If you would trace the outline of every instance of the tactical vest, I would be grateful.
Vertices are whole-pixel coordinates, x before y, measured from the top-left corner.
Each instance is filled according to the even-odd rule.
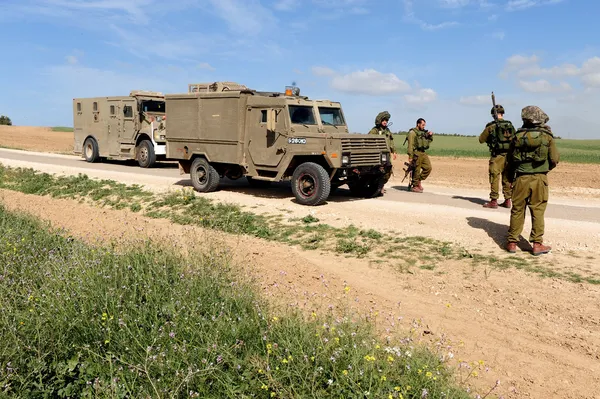
[[[411,129],[416,133],[414,145],[416,151],[424,151],[428,149],[430,145],[430,141],[427,135],[426,131],[420,131],[417,129]]]
[[[493,131],[489,135],[487,141],[488,146],[493,155],[500,154],[504,154],[508,152],[510,144],[512,140],[513,136],[513,127],[511,122],[506,120],[500,120],[497,122],[491,122],[486,125],[486,127],[493,126]]]
[[[522,128],[517,131],[514,140],[514,149],[513,160],[520,163],[531,163],[536,164],[543,163],[548,161],[550,143],[552,135],[546,129],[539,127],[534,128]]]

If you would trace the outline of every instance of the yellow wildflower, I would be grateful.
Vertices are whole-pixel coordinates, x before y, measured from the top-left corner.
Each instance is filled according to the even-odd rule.
[[[347,370],[343,370],[342,374],[343,372],[343,375],[347,376],[348,375],[348,371]]]

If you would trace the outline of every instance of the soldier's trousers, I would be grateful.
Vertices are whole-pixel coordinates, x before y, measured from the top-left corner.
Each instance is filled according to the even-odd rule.
[[[432,166],[428,155],[424,152],[416,151],[413,156],[417,159],[416,166],[414,171],[411,186],[418,186],[420,181],[425,180],[430,175],[432,170]]]
[[[526,209],[528,207],[531,213],[532,227],[529,241],[533,243],[543,243],[544,225],[544,214],[547,206],[549,195],[548,181],[546,174],[526,174],[517,177],[513,185],[513,193],[511,215],[507,241],[515,243],[519,241],[519,237],[523,229],[524,225]]]
[[[505,167],[506,159],[506,155],[502,154],[490,158],[489,165],[489,180],[491,188],[490,197],[493,201],[499,199],[499,188],[500,180],[502,183],[502,191],[505,199],[511,199],[512,195],[512,191],[508,176],[508,168]]]

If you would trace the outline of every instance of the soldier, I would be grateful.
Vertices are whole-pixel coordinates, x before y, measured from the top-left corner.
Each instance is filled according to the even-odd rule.
[[[489,181],[491,186],[490,201],[484,204],[483,207],[495,209],[498,208],[499,187],[500,179],[502,182],[502,189],[504,198],[504,202],[499,206],[507,208],[511,208],[511,201],[512,191],[505,166],[507,153],[512,139],[515,133],[515,129],[511,122],[504,119],[504,108],[500,105],[496,105],[497,120],[488,123],[479,137],[479,143],[487,143],[491,153],[491,157],[489,161]],[[494,115],[494,108],[491,108],[491,114]]]
[[[388,123],[391,116],[388,111],[382,111],[376,116],[375,121],[375,126],[370,130],[368,134],[374,134],[385,135],[388,141],[388,145],[395,161],[396,157],[396,153],[394,141],[393,136],[391,132],[388,127]],[[391,176],[391,171],[384,175],[382,182],[380,184],[381,188],[380,190],[380,194],[384,194],[386,189],[382,188]]]
[[[425,180],[430,174],[432,170],[431,162],[428,156],[425,152],[429,147],[431,142],[433,141],[433,132],[425,130],[426,122],[422,117],[417,120],[416,127],[409,131],[405,142],[408,141],[408,147],[407,151],[408,157],[408,162],[415,162],[415,168],[412,174],[412,178],[410,191],[420,193],[424,192],[420,181]]]
[[[544,223],[544,216],[549,196],[547,173],[556,167],[559,161],[559,154],[555,145],[551,128],[545,124],[550,120],[548,116],[537,106],[527,106],[522,109],[521,117],[523,121],[523,125],[517,132],[510,145],[507,162],[509,180],[513,185],[512,208],[506,248],[508,252],[515,253],[518,241],[524,225],[526,206],[529,207],[532,219],[532,227],[529,240],[533,245],[532,252],[535,256],[549,252],[551,247],[543,245]]]

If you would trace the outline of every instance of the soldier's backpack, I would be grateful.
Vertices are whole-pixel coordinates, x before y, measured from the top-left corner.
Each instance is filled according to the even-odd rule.
[[[538,128],[539,129],[520,129],[518,130],[514,139],[514,145],[515,149],[513,157],[516,162],[544,162],[548,160],[550,140],[550,136],[542,130]]]
[[[488,123],[488,126],[492,125],[494,126],[494,130],[488,137],[487,143],[490,150],[494,155],[499,154],[504,154],[508,152],[510,144],[514,135],[514,128],[511,122],[506,120],[500,120],[497,122],[492,122]]]

